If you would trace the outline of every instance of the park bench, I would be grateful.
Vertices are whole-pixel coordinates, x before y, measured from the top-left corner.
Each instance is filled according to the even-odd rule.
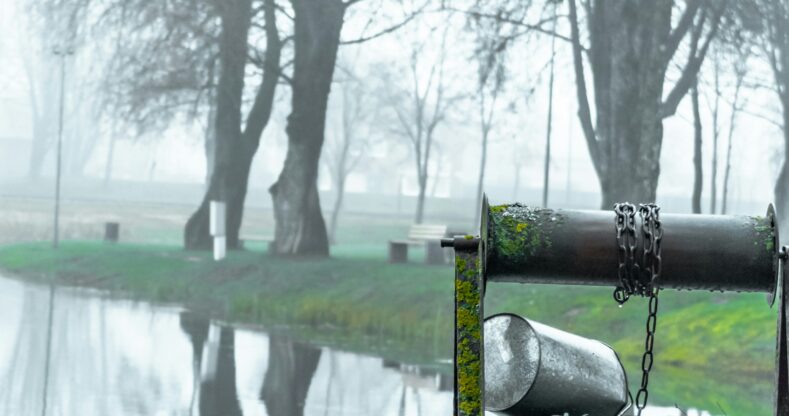
[[[429,264],[443,264],[445,261],[444,251],[440,245],[440,240],[446,236],[447,226],[443,225],[414,224],[410,227],[407,239],[403,240],[393,240],[389,241],[389,263],[405,263],[408,259],[408,247],[412,245],[420,245],[425,247],[425,262]]]
[[[251,242],[257,242],[262,243],[266,245],[270,254],[274,238],[273,236],[261,235],[249,234],[244,235],[240,235],[239,239],[242,248],[245,247],[246,243]]]

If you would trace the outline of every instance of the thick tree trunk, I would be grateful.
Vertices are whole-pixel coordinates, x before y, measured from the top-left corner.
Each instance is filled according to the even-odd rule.
[[[294,11],[294,70],[292,80],[292,111],[287,120],[288,148],[284,165],[277,181],[270,189],[274,208],[275,226],[274,253],[281,255],[328,255],[329,249],[326,225],[322,214],[317,186],[319,160],[323,143],[328,99],[334,70],[346,5],[341,0],[291,0]]]
[[[251,0],[230,0],[218,4],[221,18],[220,53],[220,74],[217,87],[215,167],[207,191],[199,208],[187,222],[184,235],[185,249],[211,249],[212,241],[209,231],[209,205],[212,200],[224,201],[227,205],[226,231],[227,247],[231,249],[238,247],[238,228],[232,225],[236,222],[240,224],[240,216],[243,206],[237,205],[239,199],[244,200],[241,194],[246,192],[246,182],[251,158],[247,157],[242,161],[238,161],[237,157],[247,155],[240,148],[242,144],[241,117],[241,101],[244,84],[244,73],[247,57],[247,40],[251,19]],[[242,185],[244,192],[239,192]]]
[[[696,82],[691,91],[694,126],[694,152],[693,156],[694,174],[694,184],[692,198],[692,212],[696,214],[701,214],[701,200],[703,184],[702,151],[702,127],[700,115],[698,86]]]
[[[260,397],[264,402],[268,414],[274,416],[278,415],[303,416],[305,403],[311,382],[317,368],[321,354],[320,349],[304,344],[295,343],[271,334],[269,338],[269,350],[268,365],[261,390]]]
[[[248,116],[245,129],[241,132],[241,108],[245,68],[247,57],[247,37],[251,21],[251,0],[232,0],[221,3],[222,34],[220,40],[220,74],[216,94],[215,146],[214,167],[205,195],[199,208],[190,218],[185,226],[184,243],[186,249],[200,249],[207,250],[212,247],[212,239],[209,232],[210,201],[217,200],[226,202],[226,242],[229,249],[239,248],[239,231],[242,220],[250,169],[255,153],[259,146],[260,137],[270,117],[277,83],[279,78],[281,45],[276,26],[274,0],[265,0],[264,7],[267,42],[263,78]]]
[[[602,65],[611,68],[608,91],[597,95],[597,100],[603,110],[597,116],[600,140],[607,143],[609,165],[606,170],[607,174],[602,187],[604,208],[610,209],[614,203],[629,200],[633,202],[654,202],[659,174],[659,160],[663,131],[662,120],[659,115],[664,79],[662,71],[656,70],[662,62],[662,55],[659,48],[667,36],[670,26],[671,2],[662,1],[651,4],[639,4],[624,2],[608,17],[622,19],[611,28],[610,61]],[[636,14],[644,25],[628,24],[631,14]],[[606,75],[602,74],[594,78],[604,79]],[[621,48],[615,45],[628,45]]]
[[[601,185],[603,209],[609,209],[617,202],[654,202],[659,172],[659,158],[663,133],[661,110],[664,79],[664,54],[661,47],[666,44],[671,26],[671,1],[598,2],[588,17],[591,42],[590,61],[592,69],[597,116],[596,121],[597,131],[592,130],[591,119],[581,119]],[[580,64],[580,50],[576,54],[576,73]],[[573,1],[570,10],[576,16]],[[577,39],[577,28],[572,29]]]

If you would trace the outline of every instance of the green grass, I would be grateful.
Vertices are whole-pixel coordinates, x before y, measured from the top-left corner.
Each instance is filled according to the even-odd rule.
[[[385,244],[373,245],[356,242],[335,248],[331,259],[286,259],[267,256],[258,252],[231,252],[224,262],[212,262],[209,253],[184,251],[174,246],[67,242],[57,252],[42,242],[0,247],[0,267],[21,278],[105,289],[120,296],[157,302],[176,302],[223,319],[263,325],[268,331],[286,330],[314,341],[421,363],[452,357],[452,266],[392,265],[385,263]],[[720,413],[718,405],[730,415],[770,413],[774,356],[775,311],[768,307],[762,295],[664,291],[661,295],[656,344],[656,373],[651,379],[651,399],[664,406],[679,403]],[[562,329],[606,342],[618,350],[635,387],[638,382],[646,314],[646,301],[634,298],[620,310],[613,301],[610,288],[538,286],[510,284],[490,284],[486,299],[486,313],[514,312]]]

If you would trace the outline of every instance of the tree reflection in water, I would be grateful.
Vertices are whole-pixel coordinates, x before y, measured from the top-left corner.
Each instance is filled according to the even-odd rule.
[[[219,341],[208,343],[211,326],[208,320],[190,312],[185,311],[180,313],[179,319],[180,327],[187,335],[192,345],[193,357],[193,386],[198,387],[193,395],[190,413],[194,413],[194,404],[195,396],[199,397],[199,415],[204,416],[241,416],[242,412],[239,404],[236,385],[235,350],[235,330],[226,326],[219,327]],[[208,359],[204,366],[203,353],[206,348],[217,355],[215,360]],[[205,368],[205,373],[201,374],[201,368]]]
[[[294,342],[286,338],[272,334],[269,338],[269,360],[260,395],[270,416],[303,416],[307,394],[321,355],[321,350],[315,347]]]

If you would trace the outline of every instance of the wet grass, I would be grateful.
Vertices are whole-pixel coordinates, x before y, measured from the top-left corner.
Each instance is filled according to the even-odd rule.
[[[262,325],[270,332],[285,328],[311,340],[418,363],[450,358],[452,349],[452,267],[416,264],[392,265],[385,263],[385,244],[373,245],[355,242],[333,248],[333,259],[286,259],[268,256],[258,251],[232,252],[224,262],[212,262],[209,253],[184,251],[175,246],[68,242],[55,251],[46,243],[26,243],[0,247],[0,267],[21,278],[105,289],[115,295],[156,302],[179,303],[223,319]],[[761,295],[664,291],[661,297],[656,346],[656,372],[651,379],[651,398],[661,405],[704,408],[716,413],[759,415],[770,413],[774,356],[775,315]],[[638,384],[647,302],[635,298],[620,309],[615,305],[609,288],[571,288],[501,284],[488,286],[486,306],[488,314],[504,311],[519,313],[550,325],[609,343],[621,354],[633,386]]]

